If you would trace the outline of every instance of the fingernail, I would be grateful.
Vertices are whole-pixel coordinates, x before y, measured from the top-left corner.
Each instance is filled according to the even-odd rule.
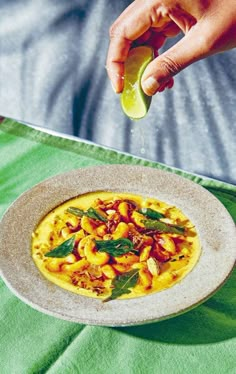
[[[151,77],[147,78],[142,84],[142,86],[146,93],[147,92],[151,94],[151,95],[155,94],[160,85],[159,84],[155,78]]]
[[[117,93],[117,91],[115,87],[112,82],[111,80],[111,85],[114,92]]]

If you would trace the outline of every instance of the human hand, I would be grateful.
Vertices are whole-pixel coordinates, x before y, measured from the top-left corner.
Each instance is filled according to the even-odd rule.
[[[142,77],[141,85],[144,91],[147,95],[151,96],[158,92],[163,91],[166,87],[171,88],[173,85],[173,76],[189,65],[196,61],[211,55],[236,47],[236,0],[197,0],[193,1],[183,0],[135,0],[118,18],[111,27],[110,32],[110,42],[107,59],[107,68],[110,79],[115,92],[119,93],[123,91],[124,68],[124,63],[131,47],[141,44],[151,45],[154,49],[156,58],[148,65]],[[158,56],[158,50],[164,43],[166,38],[175,36],[181,31],[186,35],[167,51]]]

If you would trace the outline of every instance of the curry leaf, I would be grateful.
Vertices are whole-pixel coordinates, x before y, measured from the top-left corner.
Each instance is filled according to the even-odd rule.
[[[182,235],[185,233],[185,228],[182,226],[174,225],[165,223],[160,221],[148,220],[142,220],[143,224],[144,224],[145,228],[153,230],[157,230],[158,232],[167,233],[173,233],[177,234]]]
[[[91,207],[86,211],[83,211],[83,210],[76,207],[69,207],[66,211],[74,215],[79,216],[79,217],[86,216],[93,219],[99,220],[103,222],[107,222],[107,218],[103,216],[95,209]]]
[[[149,218],[153,219],[157,219],[164,218],[165,216],[165,215],[157,211],[150,208],[142,208],[139,210],[139,214],[140,213],[144,215]]]
[[[74,247],[75,237],[76,236],[73,236],[67,240],[63,242],[58,246],[52,250],[46,253],[45,256],[46,257],[62,258],[67,256],[68,254],[72,253]]]
[[[139,276],[139,270],[135,269],[125,273],[124,273],[115,277],[112,281],[112,285],[113,287],[111,295],[107,298],[102,301],[105,302],[116,299],[117,298],[124,294],[128,294],[131,293],[130,287],[131,288],[132,288],[137,284]]]
[[[85,213],[84,211],[76,207],[69,207],[66,211],[76,216],[82,217]]]
[[[84,213],[90,218],[96,219],[104,222],[107,222],[107,218],[106,218],[103,216],[93,208],[89,208],[87,212]]]
[[[119,238],[121,239],[111,240],[95,240],[96,246],[98,251],[100,252],[104,252],[108,253],[113,256],[120,256],[131,251],[132,252],[137,253],[139,252],[134,249],[132,241],[126,238]]]

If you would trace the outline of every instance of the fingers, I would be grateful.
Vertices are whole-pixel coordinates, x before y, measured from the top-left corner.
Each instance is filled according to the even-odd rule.
[[[177,26],[172,22],[171,22],[162,28],[152,28],[150,32],[150,35],[149,39],[147,39],[145,44],[150,45],[153,49],[154,51],[154,55],[156,58],[159,54],[159,50],[164,44],[167,38],[168,37],[172,37],[177,35],[180,31],[179,27]]]
[[[170,88],[173,84],[173,76],[192,63],[200,59],[221,51],[235,47],[236,43],[236,33],[234,9],[236,9],[235,0],[228,0],[232,7],[224,7],[219,0],[190,2],[186,0],[181,1],[173,0],[135,0],[120,16],[111,28],[110,36],[111,40],[108,52],[107,63],[108,74],[110,78],[115,91],[118,93],[123,90],[124,68],[124,64],[127,58],[131,46],[143,44],[151,45],[154,49],[154,55],[157,56],[147,67],[142,77],[142,87],[145,93],[150,96],[154,95],[157,91],[162,92],[166,87]],[[185,35],[182,39],[162,55],[158,56],[158,51],[168,37],[172,37],[178,34],[181,29]],[[231,12],[228,11],[232,8]]]
[[[136,6],[136,2],[134,2],[125,10],[111,27],[110,32],[110,43],[108,51],[107,61],[106,65],[109,77],[111,80],[112,85],[116,93],[122,92],[123,87],[124,67],[124,63],[128,55],[129,50],[132,42],[141,36],[146,34],[144,33],[149,30],[150,26],[150,19],[147,12],[145,10],[145,2],[140,2],[138,6]]]
[[[183,38],[166,52],[159,56],[148,65],[142,77],[142,87],[145,93],[150,96],[154,95],[156,92],[161,90],[163,86],[169,82],[170,78],[192,63],[206,56],[209,52],[206,44],[204,40],[200,23],[191,28],[191,29]]]
[[[181,31],[185,34],[188,32],[197,21],[196,18],[189,13],[180,8],[176,7],[173,7],[170,12],[169,15],[170,18],[176,26],[178,26]]]
[[[185,67],[204,56],[201,33],[198,26],[196,18],[185,11],[175,3],[173,7],[163,6],[157,1],[155,6],[150,6],[151,2],[140,0],[136,0],[125,10],[112,26],[110,32],[110,43],[107,60],[107,68],[110,79],[115,92],[119,93],[123,91],[124,69],[124,64],[127,58],[131,46],[143,44],[151,45],[154,48],[155,60],[149,64],[144,73],[142,79],[142,86],[145,93],[150,96],[154,95],[157,91],[161,91],[166,87],[170,88],[173,84],[173,80],[171,78]],[[167,37],[172,37],[178,34],[181,30],[186,33],[185,37],[161,56],[158,56],[158,50],[164,43]]]
[[[155,56],[158,56],[158,51],[164,43],[167,37],[171,37],[177,35],[181,29],[169,18],[166,11],[162,9],[160,11],[156,10],[152,16],[150,14],[150,3],[142,0],[136,0],[124,11],[112,26],[110,30],[110,42],[107,59],[106,66],[114,91],[118,93],[122,92],[124,81],[124,62],[126,61],[131,45],[134,46],[142,44],[146,44],[153,47]]]
[[[163,44],[166,38],[165,34],[161,34],[155,38],[155,46],[154,44],[154,39],[152,44],[147,43],[147,39],[149,39],[152,26],[164,29],[167,24],[171,22],[165,10],[158,11],[158,9],[152,9],[150,1],[136,0],[122,13],[111,27],[110,32],[110,43],[108,51],[107,61],[106,65],[109,77],[115,92],[119,93],[123,90],[124,70],[124,63],[126,60],[132,43],[136,40],[139,45],[141,39],[143,43],[148,44],[153,46],[155,50],[159,49]],[[173,33],[173,26],[172,31]]]
[[[111,43],[109,48],[107,60],[106,64],[106,68],[113,88],[116,93],[118,93],[122,92],[123,88],[124,72],[124,63],[128,55],[131,43],[132,42],[125,38],[123,39],[119,39],[119,41],[114,39]]]

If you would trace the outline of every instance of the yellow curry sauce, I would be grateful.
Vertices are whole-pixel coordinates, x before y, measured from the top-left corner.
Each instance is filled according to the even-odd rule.
[[[200,242],[194,225],[178,208],[152,198],[126,193],[104,192],[95,192],[82,195],[64,203],[53,210],[41,221],[32,235],[32,255],[36,265],[45,277],[62,288],[86,296],[100,298],[106,301],[118,298],[124,299],[142,296],[171,287],[182,279],[195,266],[200,254]]]

